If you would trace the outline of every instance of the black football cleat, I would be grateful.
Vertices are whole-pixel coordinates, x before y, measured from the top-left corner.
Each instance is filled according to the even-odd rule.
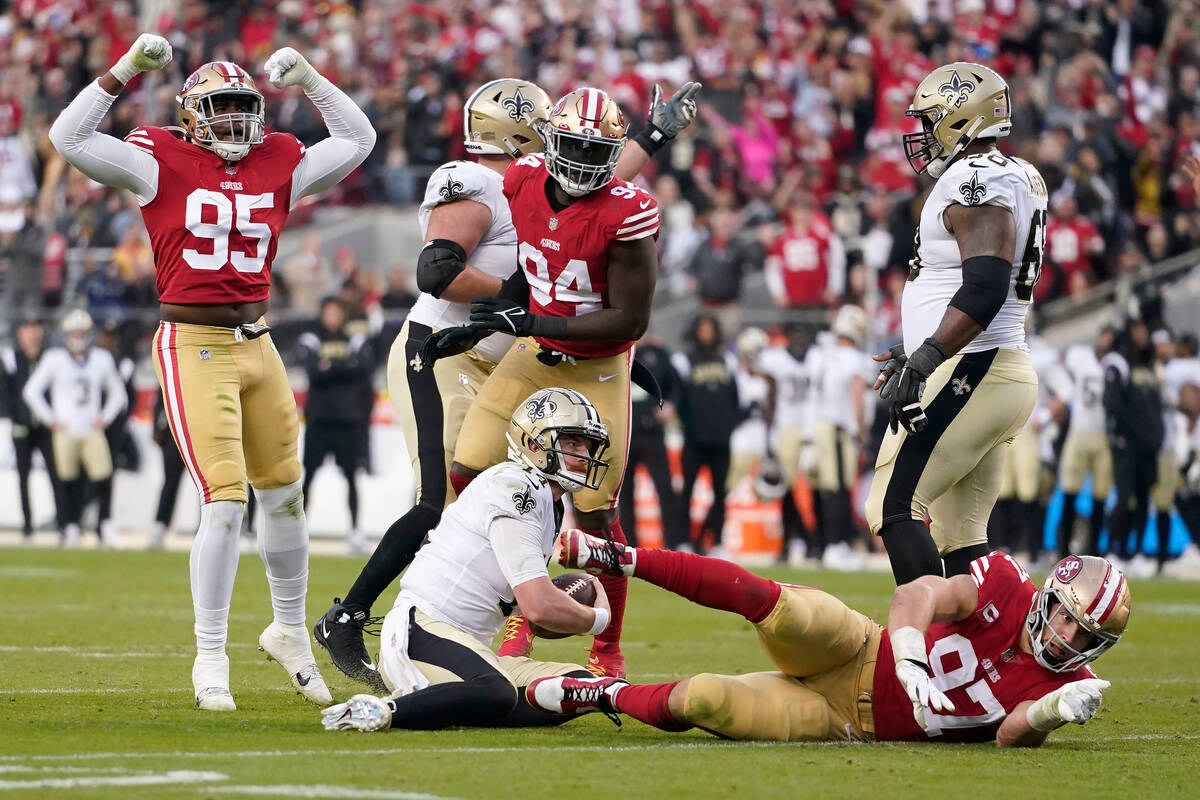
[[[339,598],[335,598],[334,604],[313,627],[313,635],[318,644],[328,652],[335,667],[350,678],[368,685],[378,694],[385,695],[389,692],[373,660],[369,657],[364,641],[364,626],[379,620],[370,618],[365,610],[352,611],[344,606]]]

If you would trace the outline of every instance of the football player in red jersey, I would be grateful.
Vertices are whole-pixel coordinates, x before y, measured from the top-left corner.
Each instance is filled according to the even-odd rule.
[[[475,90],[463,105],[464,146],[478,161],[454,160],[432,172],[417,216],[426,242],[417,259],[416,278],[421,294],[392,345],[388,359],[388,389],[400,420],[416,480],[416,503],[392,523],[349,590],[314,624],[314,638],[328,651],[335,666],[349,676],[382,690],[382,680],[365,647],[363,633],[373,603],[410,563],[429,531],[439,523],[443,507],[453,499],[447,476],[465,414],[495,366],[514,341],[511,335],[487,331],[487,337],[468,326],[471,298],[502,292],[508,282],[522,302],[528,302],[528,287],[517,265],[518,242],[504,188],[504,175],[515,160],[544,148],[534,124],[547,119],[553,103],[543,90],[526,80],[503,78],[487,82]],[[655,85],[645,127],[621,153],[615,175],[631,178],[643,168],[653,154],[694,120],[699,83],[688,82],[667,100]],[[500,655],[511,655],[509,649],[521,639],[507,639]],[[438,341],[444,331],[451,341]]]
[[[671,683],[637,686],[612,678],[549,678],[531,682],[526,695],[531,705],[554,712],[618,711],[670,732],[697,726],[729,738],[789,741],[995,741],[998,746],[1040,746],[1050,731],[1068,722],[1082,724],[1095,716],[1108,682],[1097,678],[1088,665],[1119,641],[1130,619],[1130,590],[1122,572],[1103,558],[1071,555],[1058,562],[1039,591],[1013,558],[997,551],[970,562],[968,574],[945,578],[926,575],[895,589],[886,629],[822,591],[770,581],[727,562],[684,553],[628,548],[572,530],[559,535],[560,563],[591,572],[639,577],[705,606],[740,614],[754,625],[763,650],[780,671],[737,676],[706,674]]]
[[[251,77],[235,63],[214,61],[195,70],[177,96],[181,128],[139,127],[121,141],[95,130],[120,92],[137,73],[163,68],[172,58],[170,43],[161,37],[144,33],[109,71],[83,90],[53,123],[49,137],[64,159],[97,182],[130,190],[138,200],[153,246],[162,321],[155,335],[155,366],[176,443],[202,498],[201,520],[189,559],[197,651],[192,674],[197,706],[206,710],[234,710],[225,645],[248,477],[265,513],[259,544],[270,587],[274,619],[259,638],[260,648],[284,666],[297,690],[311,701],[325,705],[332,699],[313,658],[304,618],[308,563],[308,532],[303,511],[297,445],[298,415],[283,365],[262,320],[268,306],[271,264],[283,224],[296,201],[336,184],[367,158],[376,136],[365,114],[291,47],[278,50],[264,67],[274,87],[300,86],[321,113],[332,135],[308,150],[291,134],[265,132],[263,98]]]
[[[599,89],[580,88],[559,99],[537,131],[545,143],[545,153],[522,156],[505,171],[504,186],[518,240],[518,261],[528,285],[528,305],[499,297],[476,299],[469,319],[477,330],[506,332],[519,338],[495,369],[465,417],[455,449],[450,481],[458,493],[480,472],[505,458],[504,426],[518,403],[539,387],[562,384],[586,393],[611,427],[611,468],[602,483],[591,485],[573,497],[578,522],[593,534],[625,542],[615,507],[628,447],[632,345],[647,329],[657,271],[655,240],[659,227],[657,203],[646,191],[613,176],[626,143],[624,118],[615,102]],[[623,577],[607,576],[605,585],[613,610],[613,623],[593,644],[589,666],[596,674],[623,675],[624,661],[618,646],[626,591]],[[508,637],[529,644],[528,634]]]

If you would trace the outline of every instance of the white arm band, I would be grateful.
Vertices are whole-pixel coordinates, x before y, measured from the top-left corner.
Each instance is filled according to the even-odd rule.
[[[376,133],[365,113],[342,91],[324,77],[318,76],[315,87],[305,92],[320,113],[331,136],[309,148],[296,168],[293,177],[292,204],[307,195],[315,194],[337,184],[366,159],[376,142]]]
[[[1031,728],[1040,732],[1049,732],[1063,725],[1064,721],[1058,711],[1059,691],[1055,690],[1045,695],[1034,702],[1027,708],[1026,719]]]
[[[610,613],[607,609],[601,608],[593,608],[595,615],[595,620],[591,628],[587,631],[587,635],[597,635],[606,629],[610,621]]]
[[[904,660],[908,660],[928,665],[928,654],[926,649],[924,633],[911,626],[905,626],[895,631],[889,632],[894,658],[897,664]]]
[[[98,82],[93,81],[63,110],[50,128],[49,138],[66,161],[94,180],[105,185],[129,190],[136,195],[140,204],[145,205],[154,199],[157,192],[159,166],[152,155],[125,141],[97,132],[97,128],[117,97],[99,88]]]

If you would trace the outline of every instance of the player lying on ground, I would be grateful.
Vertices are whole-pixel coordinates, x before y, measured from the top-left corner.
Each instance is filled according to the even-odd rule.
[[[609,468],[604,458],[610,436],[593,405],[582,395],[570,389],[553,388],[538,390],[516,408],[507,435],[509,459],[482,472],[447,509],[403,577],[398,598],[383,622],[379,671],[392,695],[387,700],[363,693],[323,711],[325,728],[374,731],[386,728],[434,729],[455,725],[503,725],[556,724],[554,716],[519,705],[520,688],[545,676],[590,676],[583,666],[535,661],[523,656],[497,656],[489,646],[516,604],[534,624],[558,633],[597,635],[608,626],[611,611],[599,581],[595,607],[586,607],[552,584],[547,570],[562,519],[555,509],[562,495],[599,485]]]
[[[1119,641],[1130,616],[1130,591],[1122,573],[1103,558],[1068,556],[1056,565],[1039,592],[1016,560],[996,551],[971,563],[969,574],[945,578],[925,576],[895,589],[886,629],[820,590],[776,583],[726,562],[683,553],[628,548],[572,530],[562,533],[560,564],[598,572],[639,577],[705,606],[740,613],[754,625],[763,649],[778,670],[737,676],[702,674],[682,681],[636,686],[617,679],[554,677],[536,680],[526,691],[530,704],[545,710],[573,713],[588,710],[623,713],[670,732],[699,727],[729,738],[788,741],[854,740],[994,741],[1000,746],[1040,746],[1050,731],[1068,722],[1083,723],[1095,716],[1109,682],[1098,679],[1087,665]]]
[[[302,504],[301,465],[297,457],[298,415],[286,371],[262,317],[268,310],[271,268],[280,232],[297,201],[335,185],[363,162],[374,146],[375,134],[364,112],[290,47],[277,50],[263,67],[274,87],[299,86],[321,114],[331,136],[306,149],[294,135],[265,131],[264,100],[250,74],[232,62],[210,62],[192,73],[176,98],[180,128],[137,127],[121,141],[96,130],[123,87],[139,73],[164,68],[172,59],[171,45],[161,36],[143,34],[106,74],[85,87],[53,123],[48,137],[66,161],[97,182],[131,191],[140,205],[153,250],[161,321],[154,338],[155,366],[174,438],[202,499],[200,521],[189,559],[197,652],[192,674],[196,705],[203,710],[235,710],[225,649],[248,478],[265,513],[258,546],[267,576],[275,618],[259,637],[260,648],[283,665],[298,692],[321,705],[332,699],[314,660],[305,620],[309,535]]]

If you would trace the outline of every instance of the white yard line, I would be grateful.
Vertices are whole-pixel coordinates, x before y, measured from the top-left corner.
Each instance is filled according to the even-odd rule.
[[[189,783],[203,783],[226,780],[228,776],[218,772],[171,771],[164,773],[107,777],[101,776],[70,778],[50,778],[30,780],[0,780],[0,791],[17,791],[41,789],[71,789],[101,787],[126,787]]]
[[[332,798],[354,800],[454,800],[450,797],[425,793],[382,789],[361,789],[343,786],[319,785],[222,785],[202,788],[206,794],[233,794],[267,796],[282,796],[302,798]]]

